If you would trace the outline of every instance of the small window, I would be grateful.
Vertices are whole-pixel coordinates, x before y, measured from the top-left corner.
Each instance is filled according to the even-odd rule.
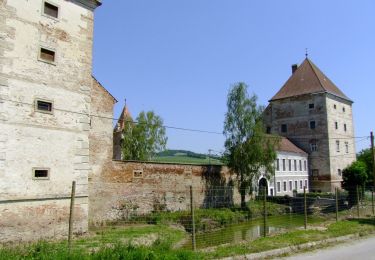
[[[345,112],[345,107],[344,108],[343,106],[342,111]]]
[[[308,162],[304,161],[304,171],[307,171],[307,163]]]
[[[279,171],[280,169],[280,163],[278,158],[276,161],[276,170]]]
[[[305,188],[308,189],[308,182],[309,181],[305,180]]]
[[[282,160],[283,166],[283,171],[286,171],[286,163],[285,159]]]
[[[312,172],[312,176],[315,180],[316,179],[319,177],[319,170],[317,169],[313,169]]]
[[[344,124],[344,129],[345,133],[347,130],[347,126],[348,125]]]
[[[341,169],[338,169],[338,175],[341,176],[342,176],[342,173]]]
[[[287,133],[287,125],[286,124],[282,124],[281,127],[281,132],[283,133]]]
[[[334,105],[334,109],[338,108],[337,107],[335,103]]]
[[[302,160],[299,160],[299,171],[302,171]]]
[[[340,152],[340,141],[338,140],[336,140],[336,151],[339,152]]]
[[[281,190],[281,186],[280,182],[277,182],[277,191],[280,192]]]
[[[309,105],[309,109],[314,109],[314,103],[310,103]]]
[[[288,161],[289,171],[292,171],[292,161],[289,159]]]
[[[294,160],[294,171],[297,171],[297,160]]]
[[[289,190],[292,191],[293,189],[292,184],[294,183],[291,181],[289,181]]]
[[[345,152],[348,153],[349,153],[349,146],[348,142],[345,142]]]
[[[33,168],[33,170],[32,174],[33,174],[32,178],[35,180],[48,180],[50,176],[50,170],[47,168]]]
[[[36,100],[35,103],[35,110],[39,112],[48,113],[53,113],[53,103],[51,101],[43,100]]]
[[[310,129],[315,129],[316,127],[316,122],[314,121],[310,121]]]
[[[133,173],[133,178],[143,178],[143,170],[134,170]]]
[[[47,2],[44,2],[44,8],[43,13],[48,16],[50,16],[57,19],[58,18],[58,14],[59,10],[58,6],[52,4]]]
[[[283,190],[286,191],[287,191],[287,183],[285,180],[283,183]]]
[[[338,122],[335,122],[335,128],[337,131],[338,127]]]
[[[41,48],[40,51],[40,58],[43,62],[44,61],[51,63],[54,63],[55,61],[55,52],[51,50],[45,48]]]
[[[303,189],[303,182],[304,181],[300,180],[300,189]]]
[[[314,140],[310,140],[310,148],[312,152],[318,151],[318,144],[316,139],[312,139]]]
[[[298,188],[298,181],[295,181],[295,187],[294,187],[296,191]]]

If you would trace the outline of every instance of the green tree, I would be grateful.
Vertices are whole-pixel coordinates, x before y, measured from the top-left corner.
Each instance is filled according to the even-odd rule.
[[[367,169],[366,174],[367,172],[367,185],[368,187],[372,187],[373,185],[373,162],[372,153],[370,148],[366,149],[364,149],[357,154],[357,160],[362,162],[366,164]]]
[[[348,199],[350,205],[355,205],[357,201],[356,199],[357,193],[357,188],[361,191],[361,195],[364,195],[363,194],[367,179],[367,168],[365,163],[361,161],[355,161],[349,166],[343,170],[343,181],[342,185],[344,189],[348,191],[349,198]]]
[[[262,116],[263,108],[257,105],[257,97],[253,94],[250,98],[247,92],[247,85],[244,83],[238,83],[232,87],[228,94],[227,103],[227,112],[225,116],[224,129],[224,134],[226,137],[225,146],[226,150],[225,155],[228,166],[237,174],[239,187],[241,198],[241,207],[245,209],[246,205],[245,197],[247,192],[252,192],[252,184],[260,174],[260,170],[263,169],[272,174],[274,173],[274,162],[276,158],[275,146],[276,146],[279,138],[265,134],[262,122]]]
[[[157,115],[153,111],[149,111],[146,113],[142,111],[136,119],[136,122],[133,122],[130,117],[126,120],[123,132],[122,148],[123,160],[139,160],[143,161],[152,159],[158,151],[159,152],[165,150],[167,141],[166,133],[165,128],[163,125],[163,120]]]

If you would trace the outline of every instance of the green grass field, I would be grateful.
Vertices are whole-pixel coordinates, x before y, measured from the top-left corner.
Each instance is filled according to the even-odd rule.
[[[188,164],[207,165],[223,165],[223,164],[220,160],[212,158],[208,159],[209,158],[197,158],[180,155],[176,155],[178,156],[165,156],[155,157],[152,161],[158,162],[173,163],[180,163],[184,164],[184,163]]]

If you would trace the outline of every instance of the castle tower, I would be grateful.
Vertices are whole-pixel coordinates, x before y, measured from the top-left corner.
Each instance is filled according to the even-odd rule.
[[[264,114],[266,127],[268,132],[286,137],[299,147],[309,154],[309,161],[310,191],[333,191],[335,187],[340,187],[342,179],[342,170],[354,161],[356,157],[355,153],[354,130],[352,114],[352,101],[315,65],[307,57],[300,66],[292,65],[292,74],[285,84],[269,102]]]
[[[0,224],[2,231],[0,242],[8,240],[26,240],[66,235],[72,180],[77,182],[74,232],[87,232],[88,197],[89,151],[89,140],[92,79],[92,57],[94,10],[101,2],[97,0],[2,0],[0,4],[0,158]]]

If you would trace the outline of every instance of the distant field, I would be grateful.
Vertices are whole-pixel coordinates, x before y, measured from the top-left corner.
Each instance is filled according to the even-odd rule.
[[[222,163],[220,160],[211,158],[211,159],[205,158],[207,159],[201,158],[197,158],[185,156],[180,155],[182,156],[161,156],[153,158],[152,161],[160,162],[179,163],[199,164],[207,164],[222,165]]]

